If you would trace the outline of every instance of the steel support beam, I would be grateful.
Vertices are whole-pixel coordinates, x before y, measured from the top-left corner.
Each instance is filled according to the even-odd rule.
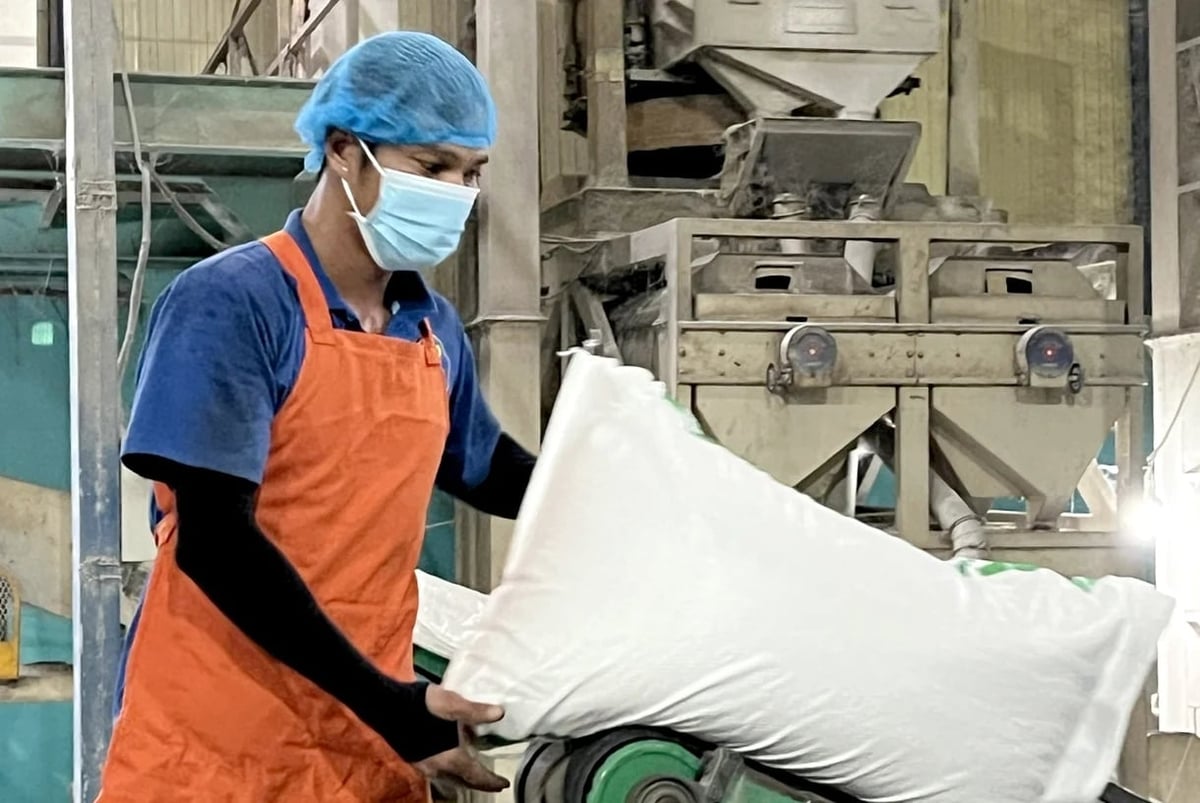
[[[200,72],[204,74],[215,74],[222,64],[226,64],[231,53],[237,46],[234,41],[243,36],[243,30],[263,0],[247,0],[238,8],[237,13],[224,33],[213,52],[209,57]]]
[[[980,196],[981,167],[980,128],[981,66],[980,21],[979,0],[952,0],[950,7],[950,78],[949,117],[952,122],[949,127],[947,192],[952,195]]]
[[[507,432],[529,449],[536,446],[540,438],[540,295],[538,113],[536,88],[538,79],[537,49],[529,44],[537,40],[536,0],[491,0],[477,5],[477,64],[489,82],[499,113],[499,132],[485,180],[478,232],[477,313],[470,326],[477,338],[479,371],[485,395]],[[510,523],[475,515],[469,516],[460,541],[460,579],[476,587],[488,590],[498,582],[512,533]]]
[[[311,36],[326,18],[339,4],[340,0],[326,0],[324,5],[311,14],[293,34],[288,41],[263,72],[271,77],[280,74],[283,66],[288,59],[300,52]]]
[[[118,337],[115,215],[117,206],[113,147],[114,101],[112,78],[115,37],[111,0],[66,0],[64,5],[65,87],[69,294],[71,462],[74,656],[74,801],[92,802],[98,793],[100,772],[111,732],[113,686],[120,645],[119,388],[116,369]]]
[[[587,77],[589,173],[588,183],[593,186],[624,186],[628,185],[627,110],[625,78],[624,23],[624,3],[611,0],[591,0],[582,6],[587,14]]]
[[[1180,94],[1186,88],[1179,85],[1179,76],[1186,65],[1186,54],[1177,47],[1177,5],[1175,0],[1148,4],[1149,38],[1149,101],[1150,225],[1152,261],[1148,267],[1150,272],[1152,330],[1156,336],[1171,335],[1181,330],[1183,287],[1181,267],[1181,235],[1180,203],[1187,191],[1181,186],[1189,183],[1180,176],[1180,135],[1181,131]],[[1196,224],[1185,211],[1182,226],[1186,229]]]

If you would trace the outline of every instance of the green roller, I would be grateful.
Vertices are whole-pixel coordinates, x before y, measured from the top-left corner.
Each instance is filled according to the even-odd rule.
[[[612,753],[596,771],[587,792],[586,803],[672,803],[680,797],[671,793],[681,787],[671,781],[694,782],[700,774],[701,759],[682,745],[662,740],[644,740],[629,744]]]

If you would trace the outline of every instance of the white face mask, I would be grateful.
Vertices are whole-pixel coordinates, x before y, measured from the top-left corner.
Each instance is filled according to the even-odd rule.
[[[350,187],[343,177],[342,184],[353,209],[350,215],[357,223],[367,249],[375,263],[387,271],[430,271],[457,250],[467,220],[478,195],[478,189],[381,167],[368,147],[360,141],[362,148],[380,176],[379,196],[373,208],[365,215],[359,210]]]

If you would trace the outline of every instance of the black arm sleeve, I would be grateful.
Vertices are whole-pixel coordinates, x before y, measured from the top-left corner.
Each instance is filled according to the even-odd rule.
[[[425,704],[426,683],[402,683],[380,673],[324,614],[300,575],[256,525],[254,513],[257,485],[228,475],[170,464],[168,485],[175,489],[178,513],[177,563],[227,618],[266,652],[342,702],[366,724],[379,733],[401,757],[412,763],[458,746],[457,724],[431,715]]]
[[[439,480],[439,487],[482,513],[512,520],[516,518],[528,486],[536,458],[506,434],[502,433],[493,454],[487,476],[480,484],[469,488],[459,481]]]

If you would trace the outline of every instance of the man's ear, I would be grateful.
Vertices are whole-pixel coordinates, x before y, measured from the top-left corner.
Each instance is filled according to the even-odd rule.
[[[359,144],[356,138],[346,132],[336,129],[329,132],[325,142],[325,166],[339,176],[343,176],[358,171],[361,167],[364,158]]]

